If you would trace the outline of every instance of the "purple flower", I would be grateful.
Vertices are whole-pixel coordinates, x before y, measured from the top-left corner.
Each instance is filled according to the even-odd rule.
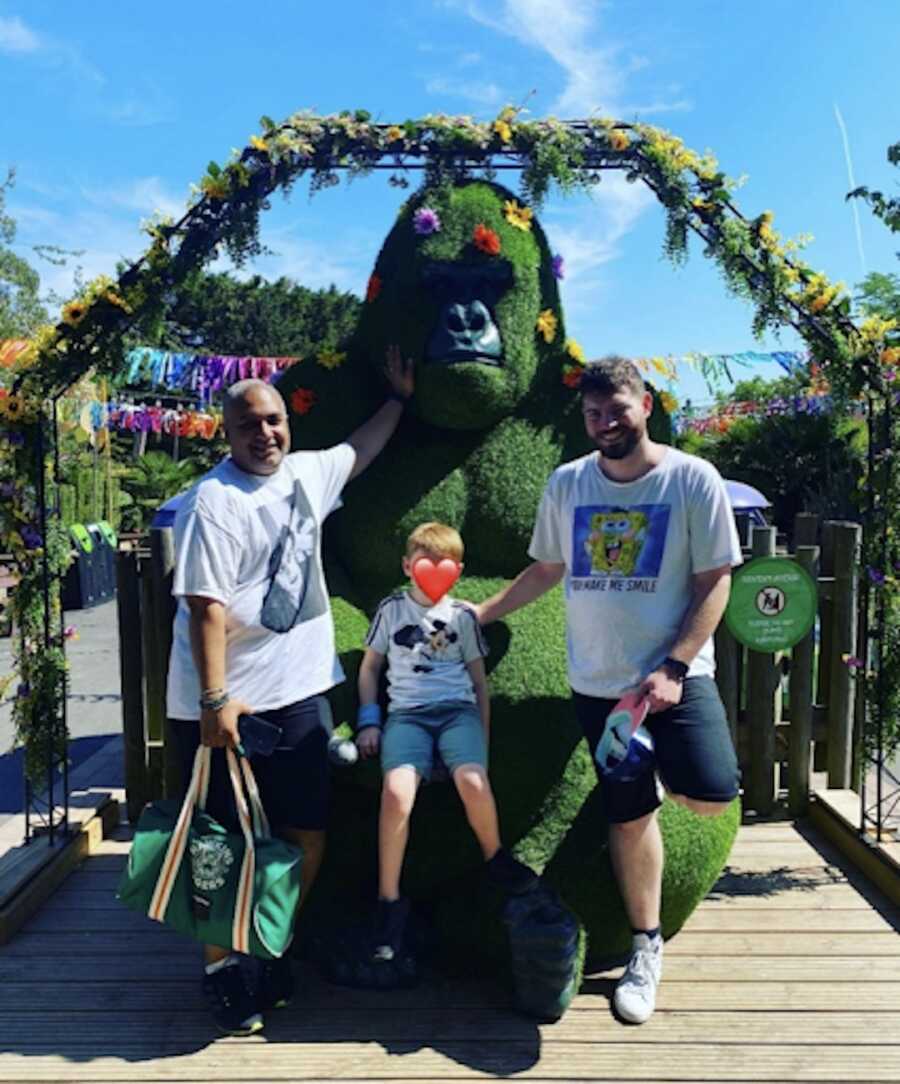
[[[23,433],[17,431],[13,431],[6,434],[8,440],[11,445],[16,446],[24,445],[25,437]]]
[[[422,236],[427,236],[440,231],[441,227],[440,217],[436,211],[428,207],[423,206],[414,212],[413,219],[413,225],[415,233]]]
[[[32,550],[39,548],[42,544],[42,537],[40,531],[31,525],[27,525],[20,530],[20,534],[27,549]]]
[[[0,497],[7,499],[12,497],[16,492],[16,486],[10,482],[0,483]]]
[[[867,571],[871,582],[879,586],[883,585],[885,582],[885,573],[882,571],[871,566],[868,566]]]
[[[26,698],[30,693],[30,685],[26,682],[18,684],[16,696],[21,699]]]
[[[77,638],[77,626],[71,625],[67,625],[64,629],[63,633],[64,639],[72,639]]]
[[[565,276],[565,270],[564,259],[561,254],[555,254],[552,258],[552,273],[557,280],[562,280]]]

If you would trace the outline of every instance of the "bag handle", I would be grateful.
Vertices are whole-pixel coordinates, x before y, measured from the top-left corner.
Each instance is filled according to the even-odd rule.
[[[232,929],[232,949],[248,954],[255,871],[255,838],[270,839],[270,828],[251,767],[245,758],[240,758],[240,770],[235,752],[229,746],[226,750],[227,763],[240,825],[245,841],[245,851],[238,883]],[[148,910],[149,918],[163,922],[185,853],[194,807],[205,809],[209,785],[212,749],[201,744],[196,751],[191,779],[161,869]],[[245,796],[242,780],[248,792]]]

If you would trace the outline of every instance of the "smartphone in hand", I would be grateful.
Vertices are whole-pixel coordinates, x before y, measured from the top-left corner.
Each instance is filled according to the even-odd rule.
[[[252,714],[243,714],[238,717],[238,732],[243,753],[249,757],[254,755],[269,756],[274,752],[282,736],[282,728],[276,724]]]

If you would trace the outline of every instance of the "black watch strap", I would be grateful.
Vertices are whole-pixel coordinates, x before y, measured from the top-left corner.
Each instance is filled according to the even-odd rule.
[[[410,402],[410,396],[406,396],[396,390],[390,389],[386,395],[386,401],[398,401],[404,409]]]
[[[682,661],[668,655],[663,661],[663,667],[672,672],[676,680],[683,681],[686,677],[689,671],[689,665]]]

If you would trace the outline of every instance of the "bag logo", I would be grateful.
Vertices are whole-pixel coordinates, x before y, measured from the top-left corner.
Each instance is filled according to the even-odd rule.
[[[234,855],[225,841],[216,836],[202,836],[191,839],[190,847],[192,879],[197,888],[204,891],[214,891],[224,886],[228,870],[234,861]]]

